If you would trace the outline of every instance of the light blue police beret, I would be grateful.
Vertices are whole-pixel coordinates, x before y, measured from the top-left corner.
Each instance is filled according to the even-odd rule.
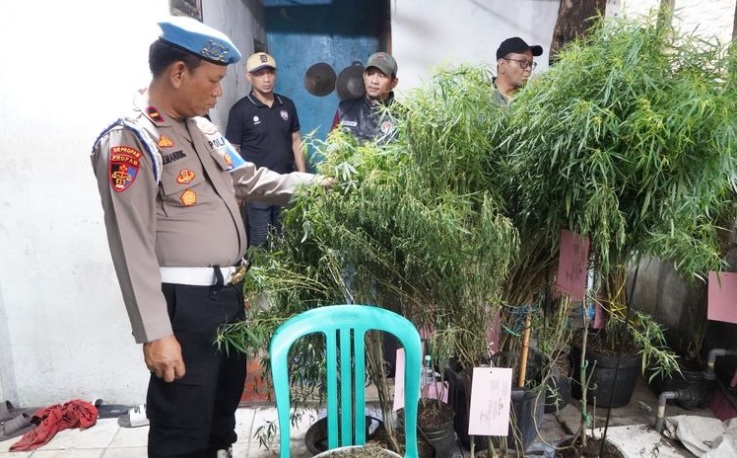
[[[210,62],[221,65],[227,65],[237,62],[241,59],[241,54],[231,40],[223,33],[192,18],[181,16],[173,16],[158,23],[162,31],[160,39],[183,50]]]

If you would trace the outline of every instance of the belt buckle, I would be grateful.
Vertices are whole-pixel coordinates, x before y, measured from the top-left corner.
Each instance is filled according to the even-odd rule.
[[[250,261],[244,259],[233,274],[230,283],[235,284],[242,282],[244,279],[246,274],[250,267]]]

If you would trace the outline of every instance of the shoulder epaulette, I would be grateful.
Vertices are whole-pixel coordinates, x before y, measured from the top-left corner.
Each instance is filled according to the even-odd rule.
[[[103,136],[116,128],[124,128],[134,133],[141,143],[144,149],[151,159],[153,166],[153,172],[156,183],[159,183],[163,166],[163,162],[161,154],[155,142],[154,143],[147,131],[128,119],[120,118],[101,132],[95,142],[95,146]]]

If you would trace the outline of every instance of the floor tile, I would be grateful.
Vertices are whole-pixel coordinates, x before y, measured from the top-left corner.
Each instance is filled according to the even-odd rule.
[[[291,455],[293,458],[310,457],[314,456],[309,452],[304,442],[304,437],[299,437],[299,438],[291,440]]]
[[[238,442],[232,445],[233,453],[233,458],[248,458],[248,450],[249,446],[248,442]],[[272,455],[273,458],[276,455]]]
[[[273,447],[278,447],[279,440],[276,409],[272,407],[268,408],[257,408],[254,413],[254,417],[251,430],[248,436],[250,440],[249,442],[258,446],[259,442],[257,435],[263,436],[265,440],[269,441]]]
[[[318,420],[318,412],[313,409],[302,409],[298,411],[295,423],[290,423],[290,437],[293,439],[298,437],[303,438],[309,427]]]
[[[130,428],[120,427],[110,443],[109,447],[117,448],[118,447],[144,447],[147,445],[149,428],[148,426],[140,426],[142,427]]]
[[[101,458],[106,448],[84,448],[86,449],[71,448],[67,449],[47,450],[38,450],[33,453],[31,458]]]
[[[258,441],[254,441],[246,445],[246,454],[242,456],[249,458],[273,458],[279,456],[278,452],[279,448],[278,446],[278,442],[274,444],[274,447],[270,450],[259,446]],[[292,458],[298,458],[295,454]]]
[[[108,448],[102,456],[102,458],[148,458],[147,447],[143,446],[144,447],[118,447]]]
[[[235,431],[238,437],[237,442],[242,443],[246,443],[252,439],[252,428],[256,411],[256,408],[240,408],[236,410],[236,420]]]
[[[105,419],[97,421],[97,424],[85,430],[81,430],[77,428],[64,430],[57,433],[49,442],[38,449],[39,451],[46,450],[68,449],[72,448],[81,449],[105,448],[109,445],[120,427],[118,425],[116,419]]]
[[[31,454],[31,452],[7,452],[7,446],[5,449],[1,449],[5,451],[0,451],[0,458],[29,458]],[[2,442],[0,442],[0,447],[2,444]],[[3,441],[6,442],[11,442],[9,441]]]
[[[4,441],[0,441],[0,457],[4,458],[5,455],[15,456],[19,456],[15,454],[9,454],[9,448],[19,440],[23,436],[17,436],[19,437],[12,438]]]

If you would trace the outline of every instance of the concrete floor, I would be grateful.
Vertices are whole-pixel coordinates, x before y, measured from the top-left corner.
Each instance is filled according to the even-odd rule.
[[[658,399],[647,384],[644,378],[640,377],[637,381],[632,398],[627,406],[612,409],[608,429],[606,433],[607,440],[615,445],[628,457],[646,457],[655,456],[659,458],[680,457],[691,457],[695,456],[679,443],[656,433],[653,427],[657,413]],[[563,409],[555,417],[562,429],[568,432],[575,432],[581,424],[581,415],[580,402],[572,401],[570,405]],[[687,410],[675,405],[667,405],[665,411],[666,418],[682,415],[693,415],[705,417],[714,417],[714,413],[709,408]],[[594,418],[594,431],[589,430],[590,435],[601,438],[607,413],[606,409],[600,408],[594,412],[590,405],[588,411]]]
[[[61,431],[47,444],[33,452],[9,453],[8,448],[20,438],[0,442],[0,458],[145,458],[148,427],[130,428],[119,427],[115,419],[100,420],[93,428],[83,431],[77,429]],[[654,432],[651,426],[654,422],[657,408],[657,399],[643,379],[639,379],[631,401],[626,407],[612,409],[607,438],[621,449],[626,457],[653,456],[656,451],[658,458],[694,456],[684,448]],[[276,417],[276,409],[270,404],[243,405],[237,412],[237,432],[240,440],[233,446],[236,458],[257,457],[263,458],[277,456],[275,452],[265,449],[254,436],[257,429]],[[553,447],[576,431],[580,423],[581,412],[577,400],[573,402],[556,414],[546,414],[537,439],[527,451],[526,457],[553,458]],[[304,444],[304,433],[317,416],[308,413],[291,432],[292,456],[296,458],[311,457]],[[714,416],[710,409],[685,410],[676,406],[666,406],[666,417],[685,415]],[[606,414],[606,409],[599,409],[595,414],[597,426],[603,425]],[[469,458],[469,450],[459,449],[453,454],[454,458]],[[277,449],[279,445],[275,441],[272,448]],[[601,428],[596,433],[601,435]]]

